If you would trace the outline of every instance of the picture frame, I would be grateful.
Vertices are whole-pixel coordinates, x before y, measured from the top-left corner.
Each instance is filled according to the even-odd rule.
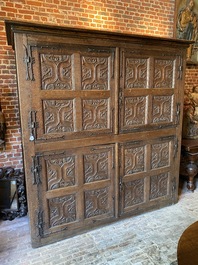
[[[187,63],[192,64],[198,64],[198,0],[176,0],[175,5],[174,29],[174,31],[173,37],[175,38],[188,40],[192,42],[187,50]],[[187,8],[189,8],[188,9],[187,13],[183,17],[184,12]],[[190,15],[190,11],[192,12]]]

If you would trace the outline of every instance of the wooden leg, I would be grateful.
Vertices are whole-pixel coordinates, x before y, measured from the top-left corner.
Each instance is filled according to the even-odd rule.
[[[191,191],[194,191],[195,187],[194,181],[194,177],[196,176],[198,172],[198,168],[196,164],[195,165],[194,161],[189,161],[189,164],[187,164],[186,169],[187,175],[188,173],[187,189]]]

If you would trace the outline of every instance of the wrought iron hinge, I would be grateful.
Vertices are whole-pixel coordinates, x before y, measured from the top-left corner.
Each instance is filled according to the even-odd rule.
[[[176,195],[175,194],[176,188],[176,179],[174,178],[172,182],[172,196]]]
[[[172,157],[176,158],[178,152],[179,144],[178,138],[176,136],[174,143],[174,156]]]
[[[42,167],[39,162],[40,162],[39,159],[39,157],[38,156],[34,156],[33,158],[32,156],[32,165],[31,170],[33,178],[33,185],[37,185],[37,186],[42,183],[41,180],[40,174]]]
[[[36,138],[37,134],[38,122],[36,122],[36,111],[30,111],[29,116],[29,125],[28,123],[30,130],[30,135],[29,139],[30,141],[34,141]]]
[[[23,60],[26,66],[26,79],[27,81],[31,80],[29,81],[33,81],[35,80],[33,70],[33,64],[35,63],[35,59],[36,58],[32,57],[30,50],[24,45],[25,49],[25,56]]]
[[[180,79],[181,81],[183,74],[183,62],[180,54],[179,56],[179,60],[178,73],[178,79]]]
[[[180,122],[180,117],[181,109],[180,111],[181,103],[177,103],[176,110],[176,124],[180,125],[179,124]]]
[[[124,185],[121,179],[120,180],[119,184],[120,192],[121,193],[123,191],[124,187]]]
[[[119,93],[119,102],[120,108],[122,106],[123,102],[123,92],[121,90]]]
[[[38,236],[41,237],[43,236],[44,232],[44,226],[43,215],[43,211],[39,210],[36,214],[37,214],[37,220],[36,227],[38,231]]]

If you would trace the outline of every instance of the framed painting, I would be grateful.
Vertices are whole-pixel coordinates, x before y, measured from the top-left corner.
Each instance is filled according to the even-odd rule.
[[[191,41],[194,41],[194,43],[190,45],[190,46],[187,51],[187,62],[192,63],[198,63],[198,0],[176,0],[175,13],[175,28],[174,37],[176,38],[183,39]]]

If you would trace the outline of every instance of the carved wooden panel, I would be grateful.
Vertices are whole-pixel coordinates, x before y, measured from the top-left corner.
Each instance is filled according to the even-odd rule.
[[[147,121],[146,115],[147,107],[147,98],[143,96],[142,97],[138,96],[140,97],[127,97],[125,98],[124,107],[124,127],[128,127],[127,128],[134,125],[145,125]]]
[[[44,223],[43,230],[41,234],[44,235],[53,231],[60,231],[63,229],[72,229],[73,226],[80,225],[84,222],[96,222],[106,218],[114,218],[114,200],[115,194],[114,179],[114,145],[102,145],[100,146],[89,146],[63,150],[56,152],[46,152],[42,154],[38,154],[35,166],[36,170],[32,170],[32,176],[36,172],[37,177],[34,185],[37,185],[41,205],[45,208]]]
[[[127,214],[128,212],[135,211],[136,207],[140,209],[145,207],[145,203],[147,205],[152,204],[155,199],[163,197],[168,198],[171,192],[170,189],[170,175],[173,169],[170,162],[174,160],[174,154],[173,150],[174,142],[174,137],[169,137],[166,139],[154,139],[150,141],[146,140],[137,142],[125,143],[120,145],[121,168],[120,171],[120,195],[121,199],[120,214]]]
[[[45,133],[48,134],[53,133],[57,133],[70,132],[74,131],[74,112],[73,108],[74,108],[73,100],[44,100],[43,103],[43,113]]]
[[[62,54],[55,54],[57,53],[49,54],[43,54],[45,53],[41,54],[40,55],[41,73],[42,89],[47,90],[71,90],[72,88],[72,60],[71,55],[66,54],[68,53]]]
[[[173,97],[171,96],[153,96],[152,113],[152,123],[168,123],[172,122],[173,118],[173,114],[172,116],[173,110]]]
[[[109,65],[109,61],[108,57],[93,57],[83,56],[81,57],[82,75],[82,89],[85,90],[106,90],[110,89],[109,86],[109,73],[110,69]]]
[[[156,88],[173,88],[174,86],[174,60],[168,59],[156,59],[155,57],[154,64],[154,74],[153,87]]]
[[[68,195],[66,196],[53,198],[48,200],[49,214],[50,214],[49,219],[50,223],[50,227],[59,226],[63,224],[74,222],[76,221],[76,200],[75,195]]]
[[[124,151],[125,161],[125,175],[133,174],[134,173],[139,172],[143,172],[145,169],[145,147],[144,145],[135,147],[137,146],[130,148],[132,147],[126,147]]]
[[[31,65],[34,73],[35,82],[38,84],[33,91],[34,102],[33,106],[33,110],[35,114],[35,120],[36,126],[32,125],[32,121],[29,122],[30,128],[34,127],[33,140],[51,140],[57,138],[67,139],[71,137],[79,138],[92,134],[107,134],[112,133],[113,129],[112,113],[114,108],[113,92],[110,87],[114,87],[114,81],[115,61],[114,49],[108,48],[102,50],[96,47],[92,48],[86,46],[80,47],[77,45],[64,45],[60,47],[56,44],[49,46],[39,45],[29,45],[27,48],[35,59],[35,63]]]
[[[168,187],[169,181],[169,173],[160,173],[162,174],[155,175],[150,177],[150,190],[149,199],[151,200],[168,195],[169,191],[169,185]]]
[[[105,214],[112,213],[112,209],[109,206],[112,204],[109,204],[109,189],[110,188],[106,187],[105,188],[86,191],[85,192],[85,218],[89,218],[95,216],[97,216]]]
[[[132,181],[126,182],[124,186],[124,206],[123,204],[124,209],[129,208],[127,207],[135,206],[135,205],[143,203],[145,199],[144,192],[145,185],[143,177],[142,179],[136,179]]]
[[[109,152],[107,151],[103,151],[105,152],[86,154],[84,156],[84,169],[85,183],[88,183],[101,180],[109,179],[110,175],[109,160]]]
[[[107,99],[95,99],[93,100],[83,100],[83,129],[86,130],[104,129],[108,129],[109,127],[110,112],[109,109],[109,100]]]
[[[72,186],[76,184],[76,179],[75,181],[76,176],[75,172],[76,166],[76,160],[74,155],[65,155],[64,157],[60,156],[56,157],[57,156],[50,157],[46,157],[45,160],[45,164],[47,176],[47,182],[48,190],[52,190],[65,187]]]
[[[124,79],[125,87],[126,89],[137,88],[146,88],[148,85],[148,58],[140,57],[141,58],[136,57],[132,54],[128,53],[130,54],[125,55],[125,58],[123,58],[124,64],[124,71]]]
[[[151,147],[151,168],[154,169],[162,167],[166,167],[170,165],[170,151],[171,145],[170,147],[170,142],[162,142],[164,143],[160,143],[152,144]]]

